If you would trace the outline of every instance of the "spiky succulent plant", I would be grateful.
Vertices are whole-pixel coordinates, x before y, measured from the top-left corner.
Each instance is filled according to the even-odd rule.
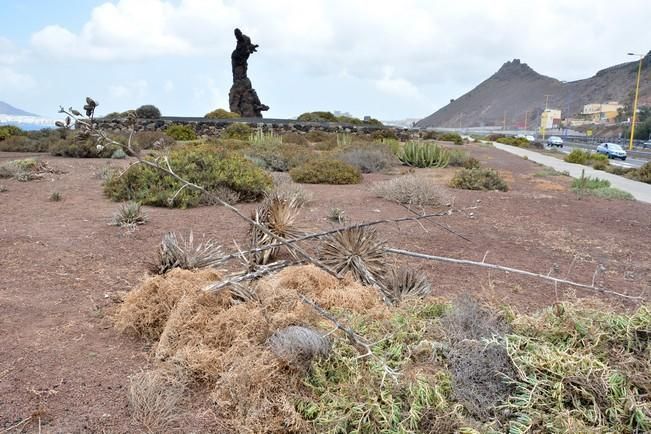
[[[382,291],[387,298],[393,303],[397,303],[406,298],[413,297],[425,297],[431,293],[431,285],[423,272],[409,268],[403,267],[394,267],[387,274]]]
[[[374,228],[354,226],[332,234],[324,239],[320,251],[321,261],[338,273],[345,273],[349,272],[358,280],[366,284],[376,284],[385,273],[385,242],[379,238]]]

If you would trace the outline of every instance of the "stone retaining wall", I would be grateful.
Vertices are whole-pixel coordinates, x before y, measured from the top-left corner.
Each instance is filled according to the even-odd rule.
[[[176,124],[191,125],[199,136],[220,136],[223,130],[233,123],[245,123],[254,128],[261,128],[266,131],[272,130],[280,134],[287,132],[305,133],[311,131],[336,132],[344,132],[368,134],[384,129],[393,130],[400,139],[408,139],[418,135],[417,130],[385,126],[386,127],[329,123],[299,122],[291,120],[269,119],[216,119],[194,118],[172,118],[168,117],[157,119],[138,119],[135,130],[136,132],[145,131],[164,131],[169,125]],[[117,133],[130,131],[126,119],[96,119],[100,127],[109,132]]]

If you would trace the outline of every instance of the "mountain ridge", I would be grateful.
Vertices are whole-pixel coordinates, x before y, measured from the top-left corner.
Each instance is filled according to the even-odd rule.
[[[19,109],[5,102],[0,101],[0,114],[6,115],[17,116],[22,116],[39,117],[38,115]]]
[[[631,91],[635,85],[638,61],[622,63],[599,70],[592,77],[566,82],[540,74],[518,58],[504,63],[495,73],[472,89],[416,123],[417,127],[464,127],[501,125],[505,122],[507,127],[522,127],[526,118],[527,126],[536,125],[545,106],[546,95],[548,95],[548,107],[561,110],[564,118],[567,114],[574,116],[581,111],[585,104],[617,101],[623,104],[632,101]],[[651,51],[644,57],[640,90],[639,105],[651,105]]]

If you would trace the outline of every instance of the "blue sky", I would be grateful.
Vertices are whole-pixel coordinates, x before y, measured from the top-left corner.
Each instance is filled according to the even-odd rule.
[[[100,113],[130,109],[143,104],[155,104],[167,115],[200,116],[218,107],[227,107],[230,84],[230,54],[234,46],[233,27],[240,26],[261,48],[250,58],[249,75],[263,103],[272,106],[266,117],[291,117],[311,110],[339,110],[386,119],[422,118],[479,84],[508,60],[519,58],[541,73],[565,80],[585,78],[610,65],[631,60],[624,55],[629,51],[648,52],[651,35],[651,10],[645,0],[615,1],[561,1],[535,2],[509,0],[452,2],[440,0],[375,1],[347,0],[275,0],[69,0],[62,2],[39,0],[0,0],[0,100],[44,116],[55,117],[58,105],[79,105],[87,94],[100,101]]]

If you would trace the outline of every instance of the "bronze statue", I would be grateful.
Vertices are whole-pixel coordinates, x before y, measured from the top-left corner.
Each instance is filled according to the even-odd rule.
[[[262,117],[262,111],[267,111],[269,107],[261,103],[247,75],[248,64],[247,64],[250,54],[256,52],[258,45],[252,43],[249,37],[236,28],[234,32],[237,42],[236,47],[231,56],[233,77],[233,84],[229,93],[229,99],[230,111],[238,113],[243,117]]]

